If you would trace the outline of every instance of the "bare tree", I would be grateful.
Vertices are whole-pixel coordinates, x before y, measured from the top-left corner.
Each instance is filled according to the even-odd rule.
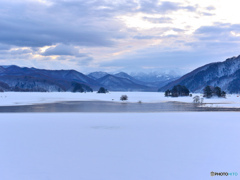
[[[194,96],[193,99],[193,103],[198,104],[200,103],[200,98],[197,94],[197,96]]]

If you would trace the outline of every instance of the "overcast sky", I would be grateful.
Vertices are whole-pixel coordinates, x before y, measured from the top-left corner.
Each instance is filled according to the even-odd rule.
[[[7,65],[13,64],[21,66],[51,69],[75,69],[85,73],[95,71],[106,71],[110,72],[125,71],[129,72],[134,71],[153,71],[166,69],[177,70],[183,72],[187,72],[210,62],[223,61],[227,58],[239,55],[240,39],[240,19],[239,2],[235,0],[219,0],[215,1],[203,0],[174,0],[168,1],[146,0],[0,0],[0,65]]]

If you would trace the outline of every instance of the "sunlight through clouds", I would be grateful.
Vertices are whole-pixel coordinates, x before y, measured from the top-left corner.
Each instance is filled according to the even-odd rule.
[[[79,0],[71,0],[67,1],[63,0],[24,0],[22,1],[4,0],[0,2],[0,13],[1,17],[0,24],[0,59],[2,65],[10,63],[7,59],[18,59],[16,65],[26,64],[40,66],[46,64],[39,68],[62,68],[71,67],[81,71],[92,71],[92,67],[97,67],[103,71],[107,69],[115,67],[112,71],[122,69],[123,71],[132,67],[131,71],[147,67],[160,67],[169,68],[173,66],[167,62],[176,62],[179,68],[184,68],[189,67],[189,70],[214,60],[222,61],[226,58],[233,56],[238,55],[239,37],[240,28],[239,11],[239,2],[231,0],[221,0],[217,1],[201,0],[171,0],[167,1],[143,0],[120,0],[116,1],[104,0],[91,0],[87,1]],[[58,66],[51,62],[53,61],[59,62]],[[133,66],[138,63],[138,68]],[[170,60],[165,62],[166,57]],[[145,65],[147,61],[150,65]],[[183,60],[179,63],[179,59]],[[39,61],[45,63],[37,63]]]

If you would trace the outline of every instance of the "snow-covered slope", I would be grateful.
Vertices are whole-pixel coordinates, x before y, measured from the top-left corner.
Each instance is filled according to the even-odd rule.
[[[236,57],[233,57],[228,59],[223,62],[219,62],[208,64],[197,69],[168,84],[160,89],[162,91],[166,91],[164,90],[170,89],[175,85],[179,84],[184,85],[188,88],[193,92],[201,92],[205,86],[209,85],[212,86],[219,86],[223,90],[232,93],[239,93],[240,91],[240,56]]]
[[[96,72],[93,72],[88,74],[87,76],[95,80],[96,80],[105,76],[109,74],[108,73],[100,71]]]
[[[98,78],[98,82],[108,89],[109,90],[126,91],[134,91],[132,90],[139,91],[145,91],[150,90],[150,88],[141,84],[138,84],[128,79],[114,76],[115,75],[109,75],[109,74],[105,76],[99,79]]]
[[[146,84],[142,81],[138,80],[134,78],[128,74],[124,72],[120,72],[116,74],[113,75],[116,77],[124,78],[129,80],[137,84]]]
[[[22,68],[14,65],[10,66],[0,66],[0,90],[7,91],[72,91],[77,88],[81,87],[83,90],[88,91],[91,89],[88,85],[95,86],[99,84],[96,81],[86,76],[85,75],[74,70],[49,70],[30,68],[25,68],[27,67]]]
[[[107,88],[112,91],[156,91],[167,83],[173,80],[173,76],[169,74],[161,75],[157,73],[143,74],[136,76],[138,79],[135,78],[126,73],[122,72],[112,75],[105,72],[95,72],[85,75],[83,73],[73,70],[51,70],[31,68],[24,67],[20,67],[13,65],[8,66],[0,66],[0,91],[74,91],[76,85],[81,87],[84,91],[88,91],[92,89],[97,90],[101,87]]]
[[[136,79],[144,82],[151,82],[149,83],[156,82],[160,82],[167,81],[173,79],[180,76],[173,72],[157,72],[153,71],[155,72],[134,72],[130,73],[131,76]]]

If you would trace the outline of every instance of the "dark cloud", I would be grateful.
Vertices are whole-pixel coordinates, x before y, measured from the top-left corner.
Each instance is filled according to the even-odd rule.
[[[111,17],[114,15],[120,15],[124,14],[129,13],[143,12],[152,14],[153,13],[163,14],[168,12],[177,11],[183,9],[190,11],[194,11],[198,7],[192,6],[185,6],[180,3],[178,3],[167,1],[161,1],[159,5],[159,1],[155,0],[147,0],[131,1],[127,0],[115,1],[105,0],[101,1],[91,0],[86,1],[84,0],[72,0],[68,1],[62,0],[52,0],[53,4],[54,5],[50,7],[51,12],[57,12],[61,11],[61,13],[66,13],[70,10],[71,14],[74,14],[79,16],[81,15],[85,17],[88,16],[95,16],[107,18],[105,17]]]
[[[240,45],[234,44],[225,44],[225,49],[224,51],[215,45],[217,44],[213,44],[213,46],[209,47],[205,47],[197,48],[196,46],[194,50],[185,50],[181,51],[172,49],[168,51],[159,51],[159,48],[153,48],[146,51],[139,52],[131,55],[129,54],[121,58],[115,60],[111,62],[105,62],[100,65],[105,68],[114,66],[117,67],[122,67],[129,70],[134,71],[144,70],[144,67],[148,67],[151,66],[156,67],[155,70],[162,68],[169,69],[175,68],[179,68],[185,71],[186,73],[194,69],[206,64],[211,63],[209,62],[223,61],[227,58],[239,54],[238,50]],[[226,50],[226,47],[231,47],[231,50]],[[218,45],[222,48],[224,47],[219,43]],[[207,49],[210,48],[210,50]]]
[[[95,14],[92,15],[87,12],[90,7],[84,7],[84,11],[78,11],[78,14],[74,14],[75,7],[73,3],[72,6],[68,5],[69,9],[65,5],[64,1],[62,1],[62,10],[59,4],[60,2],[49,7],[38,2],[17,2],[13,4],[11,2],[1,1],[0,3],[1,9],[5,9],[4,11],[0,11],[0,43],[19,46],[38,47],[60,43],[68,43],[83,46],[113,46],[115,43],[115,39],[124,38],[124,34],[120,32],[120,25],[116,23],[116,20],[112,19],[106,19],[104,21]],[[81,16],[82,12],[86,12],[86,13]],[[71,5],[71,1],[67,3]],[[81,7],[80,5],[76,7]]]
[[[7,64],[12,64],[11,61],[14,60],[20,60],[20,62],[23,61],[29,61],[32,57],[33,56],[29,53],[14,52],[12,53],[13,52],[4,51],[0,51],[0,60],[2,61],[9,62],[11,62]]]
[[[239,55],[240,41],[240,37],[233,36],[231,32],[240,33],[240,24],[215,23],[211,26],[205,26],[198,28],[192,36],[195,40],[190,43],[184,40],[175,40],[173,44],[179,44],[178,47],[185,46],[185,50],[181,50],[181,51],[177,48],[171,47],[167,48],[164,46],[155,46],[123,56],[122,57],[111,62],[107,62],[103,64],[104,67],[119,66],[135,70],[143,68],[149,66],[153,65],[157,67],[166,68],[171,68],[176,67],[183,68],[187,67],[188,71],[196,68],[203,65],[211,62],[222,61],[226,59],[235,55]],[[169,42],[169,37],[166,38],[162,37],[163,42]],[[174,38],[180,38],[178,35]]]
[[[35,52],[31,49],[11,49],[11,50],[7,48],[3,50],[0,50],[0,55],[1,53],[2,57],[5,57],[5,59],[12,59],[22,57],[29,57]]]
[[[159,13],[163,14],[182,9],[192,10],[196,7],[186,6],[182,6],[182,4],[165,1],[158,5],[158,1],[152,0],[141,0],[137,3],[133,1],[129,1],[125,0],[121,1],[101,1],[91,0],[87,1],[83,0],[71,0],[67,1],[63,0],[58,0],[46,1],[50,3],[49,5],[35,1],[17,1],[15,2],[4,0],[0,2],[0,6],[3,11],[0,11],[0,43],[5,44],[26,47],[38,47],[49,46],[61,43],[82,46],[114,46],[119,39],[123,39],[127,37],[126,30],[124,34],[123,28],[126,28],[120,21],[114,18],[115,16],[130,13],[142,12],[151,13]],[[150,19],[146,19],[146,20],[158,23],[163,23],[170,22],[171,18]],[[140,5],[139,9],[136,8]]]
[[[174,12],[182,10],[197,13],[198,17],[205,16],[212,16],[215,8],[210,6],[201,11],[198,10],[198,6],[189,6],[179,3],[166,1],[148,0],[131,1],[127,0],[116,1],[106,0],[47,0],[46,4],[39,1],[21,0],[0,0],[0,59],[9,59],[24,60],[24,62],[31,61],[35,54],[42,54],[44,61],[48,62],[52,55],[57,55],[56,63],[65,60],[76,64],[80,66],[87,66],[95,60],[88,54],[79,52],[78,48],[82,47],[86,48],[111,47],[117,46],[121,43],[126,44],[126,48],[138,49],[127,45],[134,39],[142,40],[161,39],[163,45],[157,47],[152,45],[151,48],[142,48],[141,51],[132,52],[113,61],[101,64],[99,58],[95,66],[104,67],[132,67],[132,69],[140,68],[144,66],[160,66],[164,67],[177,66],[185,67],[190,66],[197,66],[206,62],[214,61],[236,54],[239,47],[239,37],[233,36],[231,32],[240,33],[240,25],[225,24],[217,23],[211,26],[204,26],[197,29],[193,35],[182,33],[186,30],[181,29],[166,27],[140,31],[136,28],[128,29],[124,23],[119,20],[117,16],[125,15],[130,16],[140,12],[147,13],[143,20],[155,23],[173,23],[171,18],[167,16]],[[162,34],[169,30],[175,31],[177,35],[162,36]],[[45,46],[51,46],[53,45],[57,46],[47,49],[44,53],[40,53],[39,48]],[[28,49],[9,50],[13,47],[31,47]],[[150,18],[149,16],[157,14],[162,18]],[[175,47],[165,48],[171,45],[175,46],[175,44],[180,44]],[[188,50],[178,51],[186,46]],[[111,49],[105,51],[111,54]],[[194,42],[188,43],[193,38]]]
[[[42,52],[41,55],[46,56],[52,56],[56,55],[61,56],[61,55],[68,56],[83,57],[85,57],[88,55],[84,53],[79,53],[78,49],[75,48],[75,47],[68,45],[60,44],[55,47],[51,47],[47,49],[46,50],[43,54]]]
[[[73,0],[68,1],[62,0],[53,0],[54,4],[51,8],[51,11],[58,12],[60,9],[61,13],[67,13],[70,9],[71,13],[72,14],[76,14],[74,15],[81,16],[79,15],[86,17],[86,16],[91,17],[95,16],[100,17],[104,17],[104,18],[108,17],[112,17],[114,15],[119,15],[119,14],[135,12],[137,10],[135,10],[138,5],[136,2],[127,0],[117,1],[111,1],[105,0],[101,1],[91,0],[85,1],[87,0],[77,0],[79,1]]]
[[[0,51],[3,50],[7,50],[11,49],[12,46],[4,44],[1,44],[0,42]]]
[[[88,66],[94,59],[91,57],[84,57],[86,58],[78,59],[77,61],[77,65],[82,66]]]
[[[194,34],[196,38],[197,38],[203,42],[206,41],[211,41],[209,40],[220,42],[224,42],[239,41],[240,39],[240,37],[233,36],[231,32],[240,33],[240,24],[227,24],[217,23],[212,26],[203,26],[196,30]]]
[[[20,49],[16,50],[11,50],[10,53],[12,55],[19,55],[28,54],[34,52],[30,49]]]

